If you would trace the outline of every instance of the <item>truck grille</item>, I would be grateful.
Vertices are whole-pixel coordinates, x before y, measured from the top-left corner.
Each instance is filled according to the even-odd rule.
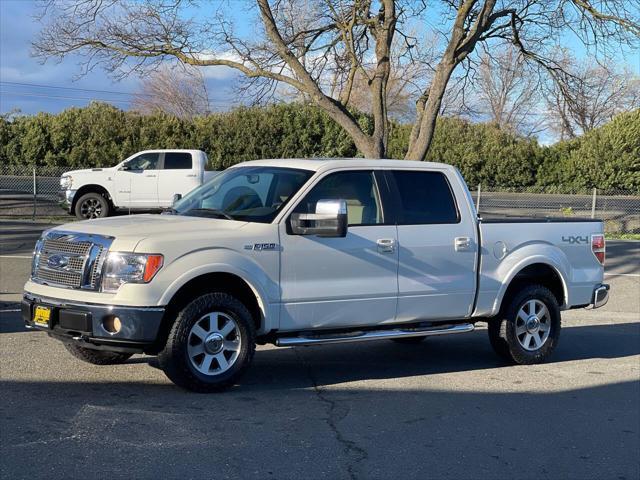
[[[78,289],[97,290],[100,286],[102,267],[113,238],[94,235],[88,235],[69,232],[63,232],[54,231],[48,233],[39,241],[36,249],[32,274],[32,280],[38,283],[60,287]]]

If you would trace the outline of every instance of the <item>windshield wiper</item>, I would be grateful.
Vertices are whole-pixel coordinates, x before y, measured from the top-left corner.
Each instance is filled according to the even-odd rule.
[[[209,208],[194,208],[196,209],[192,209],[185,213],[195,212],[198,211],[205,212],[209,213],[213,215],[221,216],[229,220],[235,220],[235,218],[229,214],[221,210]]]

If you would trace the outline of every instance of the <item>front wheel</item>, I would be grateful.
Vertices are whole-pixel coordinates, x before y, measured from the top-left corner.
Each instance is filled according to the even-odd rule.
[[[158,356],[160,366],[169,379],[179,386],[197,392],[210,392],[219,391],[233,385],[247,369],[255,353],[255,328],[253,319],[247,308],[238,300],[225,292],[215,292],[198,297],[183,308],[179,313],[171,330],[165,347]]]
[[[82,220],[107,217],[110,213],[110,206],[108,201],[102,194],[95,192],[90,192],[79,198],[75,206],[75,213],[76,217]]]
[[[490,322],[488,331],[492,347],[501,357],[518,364],[532,364],[541,363],[547,360],[555,349],[559,340],[561,325],[561,317],[557,299],[549,289],[540,285],[531,285],[523,288],[513,296],[499,317]]]

